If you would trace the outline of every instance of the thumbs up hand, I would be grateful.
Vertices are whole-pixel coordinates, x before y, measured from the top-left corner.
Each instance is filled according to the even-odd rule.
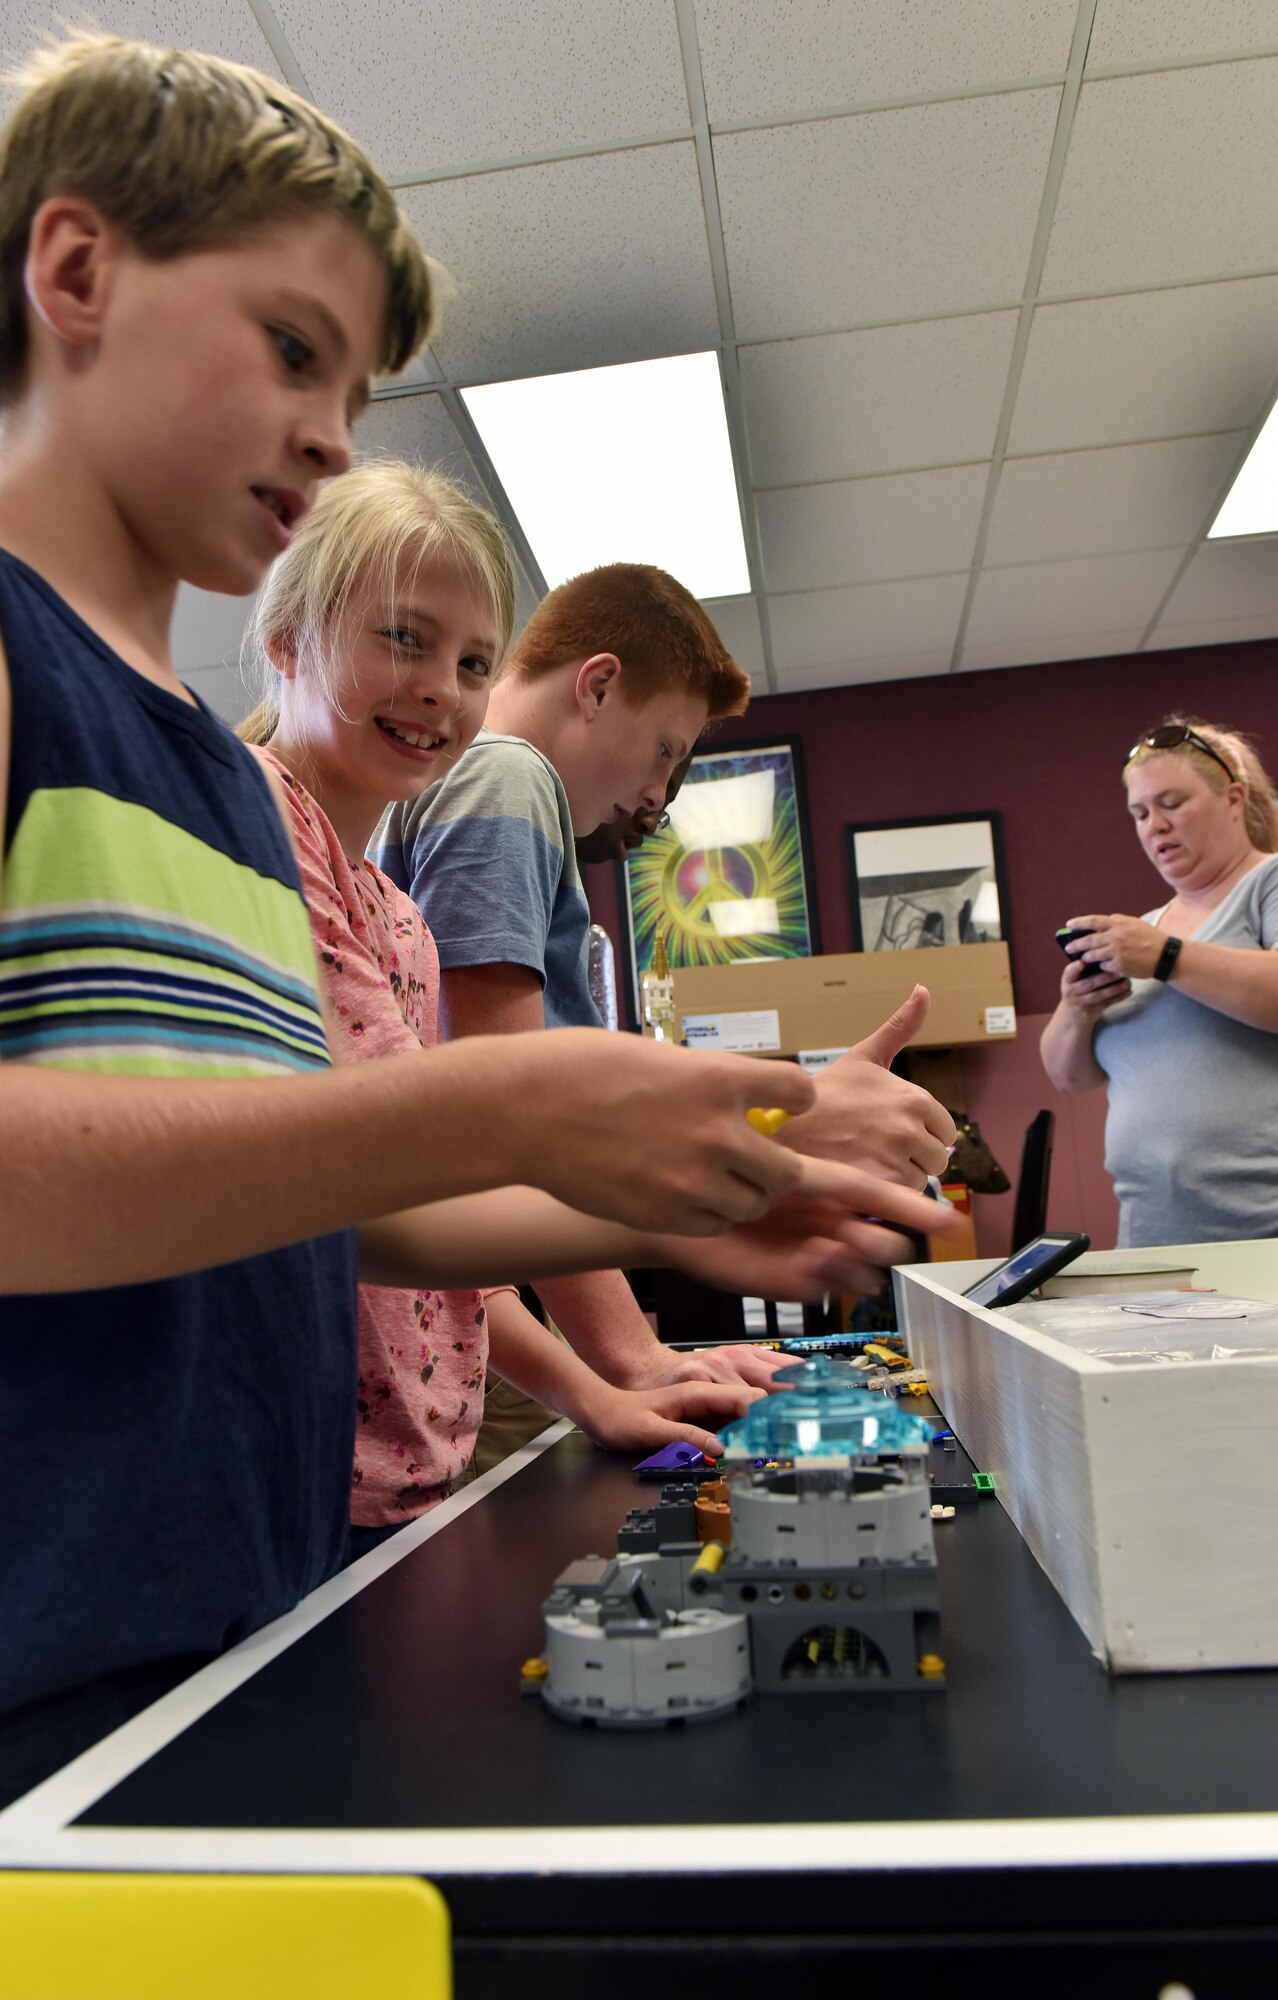
[[[943,1173],[957,1132],[948,1111],[920,1087],[890,1073],[890,1063],[923,1028],[930,1006],[930,994],[919,985],[880,1027],[814,1078],[818,1102],[813,1109],[791,1120],[777,1141],[801,1152],[837,1160],[911,1187],[921,1187],[928,1175]]]

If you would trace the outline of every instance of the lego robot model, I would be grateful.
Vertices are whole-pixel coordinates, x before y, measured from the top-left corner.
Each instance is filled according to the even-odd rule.
[[[656,1509],[633,1512],[620,1533],[615,1558],[584,1557],[561,1573],[545,1606],[545,1659],[528,1663],[524,1675],[556,1716],[583,1726],[651,1728],[711,1719],[741,1705],[751,1694],[932,1689],[944,1684],[927,1459],[931,1423],[862,1386],[865,1378],[846,1365],[818,1355],[776,1375],[777,1390],[724,1432],[724,1480],[713,1487],[667,1486]]]

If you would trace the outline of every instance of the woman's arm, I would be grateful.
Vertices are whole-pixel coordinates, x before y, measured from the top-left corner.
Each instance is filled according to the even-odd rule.
[[[1060,1001],[1040,1039],[1040,1055],[1048,1078],[1063,1093],[1079,1093],[1104,1086],[1108,1078],[1095,1059],[1093,1048],[1095,1029],[1103,1011],[1130,994],[1130,981],[1123,977],[1089,978],[1079,962],[1070,963],[1062,976]]]
[[[1207,944],[1191,938],[1183,942],[1168,983],[1184,995],[1249,1027],[1278,1033],[1278,954],[1271,950]],[[1103,966],[1110,974],[1151,978],[1168,941],[1168,932],[1131,916],[1114,914],[1070,920],[1073,926],[1093,929],[1081,957]]]
[[[496,1293],[487,1300],[491,1368],[518,1389],[566,1415],[598,1443],[619,1450],[653,1450],[675,1442],[688,1442],[712,1457],[720,1454],[714,1428],[740,1415],[762,1391],[739,1384],[688,1382],[657,1389],[621,1389],[607,1382],[530,1315],[513,1293]]]

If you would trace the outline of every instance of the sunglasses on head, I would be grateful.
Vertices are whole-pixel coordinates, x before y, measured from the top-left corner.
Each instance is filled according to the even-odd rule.
[[[1224,769],[1231,782],[1236,782],[1236,775],[1217,750],[1188,725],[1171,723],[1160,726],[1141,736],[1128,753],[1127,763],[1142,749],[1157,751],[1169,751],[1186,745],[1195,748],[1215,761]]]

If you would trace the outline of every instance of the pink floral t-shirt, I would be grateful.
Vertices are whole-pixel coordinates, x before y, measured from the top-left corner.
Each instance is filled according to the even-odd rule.
[[[363,1286],[359,1287],[359,1380],[352,1499],[353,1525],[371,1528],[409,1520],[449,1494],[471,1455],[482,1414],[488,1342],[484,1295],[477,1291],[434,1292]],[[433,1046],[438,1039],[439,965],[433,938],[413,902],[369,861],[348,859],[321,807],[275,756],[257,751],[286,788],[298,863],[322,976],[334,1016],[338,1059],[362,1061]]]

